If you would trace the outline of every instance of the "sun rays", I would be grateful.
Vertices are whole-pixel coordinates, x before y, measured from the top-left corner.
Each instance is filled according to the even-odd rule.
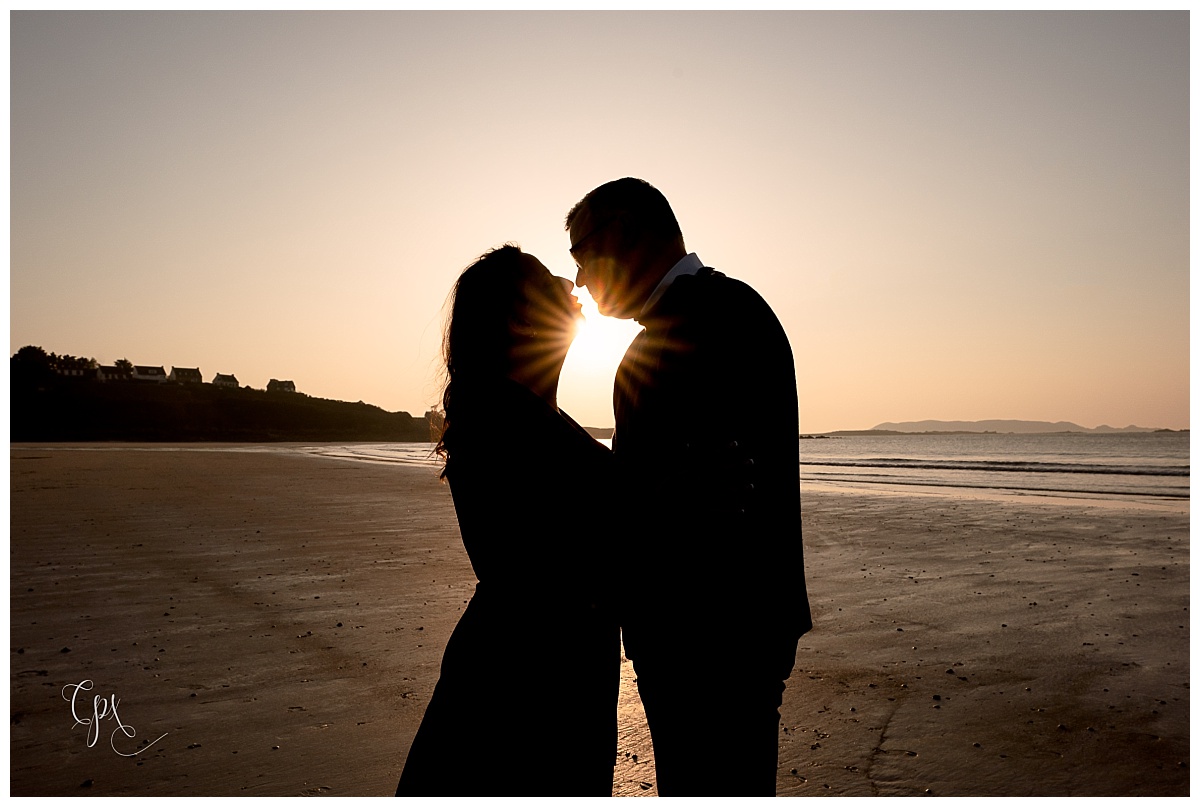
[[[584,320],[578,324],[576,336],[563,367],[558,399],[570,410],[599,401],[611,401],[616,370],[628,346],[641,328],[636,322],[602,316],[585,288],[574,290],[582,307]],[[586,425],[611,426],[611,420],[592,417]]]
[[[590,374],[606,374],[610,382],[616,369],[630,342],[641,327],[635,323],[627,320],[618,320],[599,314],[595,303],[587,293],[586,289],[575,290],[583,309],[584,320],[578,324],[575,339],[567,358],[567,365]]]

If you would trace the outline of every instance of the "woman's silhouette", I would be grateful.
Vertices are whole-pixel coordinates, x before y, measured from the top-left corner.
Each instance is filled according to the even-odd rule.
[[[447,645],[438,682],[412,745],[397,790],[397,795],[481,795],[610,796],[616,749],[616,710],[620,662],[619,631],[611,600],[613,547],[599,509],[578,504],[579,493],[605,491],[610,473],[611,453],[556,407],[559,374],[581,313],[570,282],[554,276],[535,258],[510,244],[488,252],[462,272],[455,286],[444,346],[447,380],[443,396],[445,427],[437,449],[442,456],[464,543],[479,583]]]

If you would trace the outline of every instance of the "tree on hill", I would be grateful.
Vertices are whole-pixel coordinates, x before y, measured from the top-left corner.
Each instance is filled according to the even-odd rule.
[[[79,375],[84,371],[97,368],[98,364],[94,358],[77,357],[67,354],[59,356],[51,352],[49,356],[50,362],[55,371],[63,375]]]
[[[10,359],[11,382],[15,384],[39,384],[47,382],[57,376],[82,376],[99,365],[94,358],[75,357],[68,354],[58,355],[52,352],[48,353],[39,346],[28,345],[19,349]]]
[[[45,381],[53,377],[54,373],[54,368],[49,355],[41,347],[29,345],[21,348],[10,358],[10,369],[12,384],[33,384]]]

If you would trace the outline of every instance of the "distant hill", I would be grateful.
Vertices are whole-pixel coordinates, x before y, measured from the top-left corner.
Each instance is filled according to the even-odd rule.
[[[1115,428],[1105,425],[1094,428],[1088,428],[1066,421],[1054,422],[1014,420],[948,421],[932,420],[910,422],[885,422],[874,427],[873,431],[880,431],[910,433],[969,432],[975,433],[984,432],[1026,434],[1071,432],[1088,433],[1145,432],[1159,431],[1157,429],[1130,425],[1122,428]]]
[[[224,388],[206,384],[143,383],[131,382],[102,383],[83,379],[39,379],[37,383],[24,383],[14,376],[10,397],[10,440],[15,441],[154,441],[163,442],[210,441],[233,442],[303,441],[355,441],[430,442],[431,426],[425,417],[414,417],[406,412],[388,412],[376,406],[318,398],[294,392],[270,392],[245,388]]]

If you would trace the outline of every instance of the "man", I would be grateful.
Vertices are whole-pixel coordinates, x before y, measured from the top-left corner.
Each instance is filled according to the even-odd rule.
[[[811,628],[801,549],[797,391],[792,351],[781,325],[765,301],[747,285],[710,268],[686,250],[680,228],[665,197],[645,181],[626,177],[595,188],[570,211],[565,222],[578,268],[577,285],[586,286],[603,315],[636,320],[645,328],[632,342],[618,370],[614,393],[616,428],[612,443],[624,487],[614,507],[633,559],[622,580],[623,636],[627,656],[632,659],[654,746],[659,795],[775,795],[779,709],[800,636]]]

